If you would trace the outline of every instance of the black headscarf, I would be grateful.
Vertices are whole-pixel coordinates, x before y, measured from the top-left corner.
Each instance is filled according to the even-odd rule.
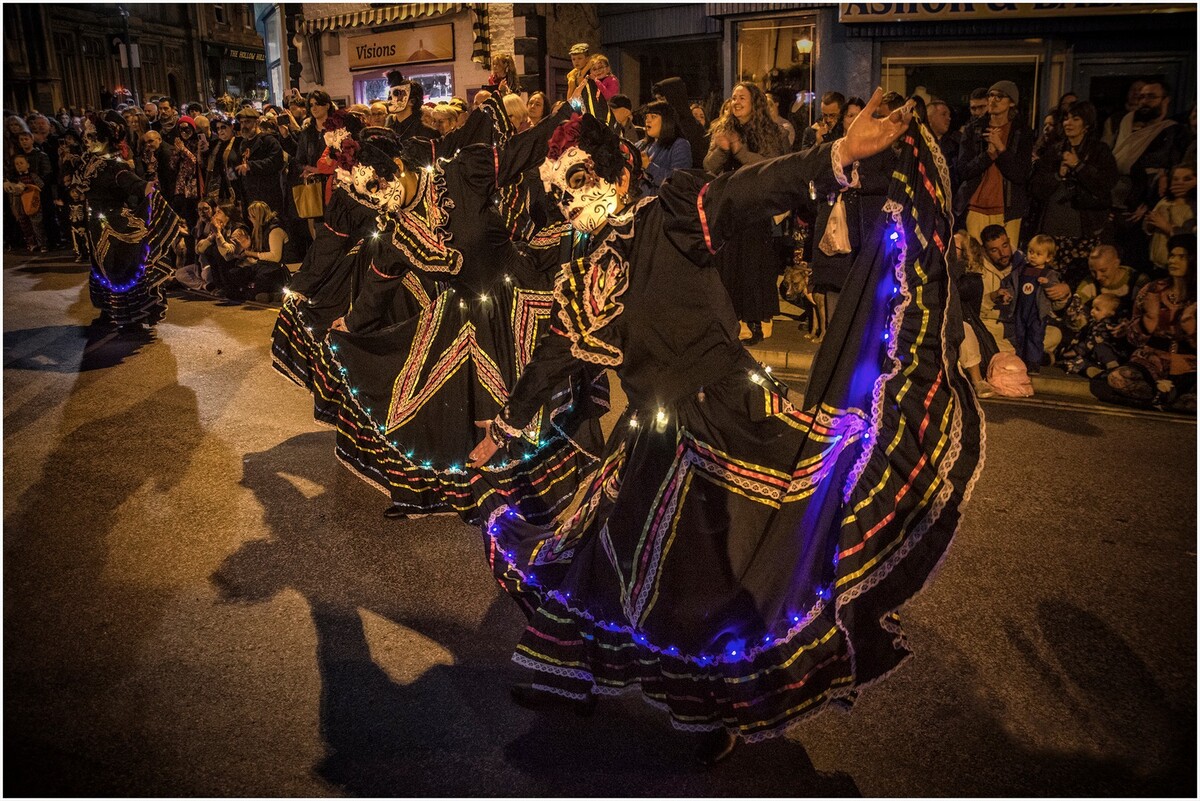
[[[681,78],[671,77],[655,83],[652,87],[652,94],[660,95],[675,109],[680,135],[687,139],[692,148],[693,168],[701,168],[708,149],[705,132],[691,113],[686,84]]]

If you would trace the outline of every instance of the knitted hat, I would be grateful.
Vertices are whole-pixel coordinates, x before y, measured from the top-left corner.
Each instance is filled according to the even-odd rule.
[[[1002,80],[993,84],[989,89],[989,93],[994,92],[998,92],[1009,97],[1014,104],[1019,103],[1019,90],[1014,82],[1007,80]]]

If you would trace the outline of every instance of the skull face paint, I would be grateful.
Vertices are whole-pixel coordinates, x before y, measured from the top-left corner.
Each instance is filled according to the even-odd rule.
[[[566,219],[575,229],[585,233],[593,233],[603,226],[609,216],[616,212],[618,204],[618,194],[616,186],[595,174],[593,162],[587,152],[572,146],[556,161],[547,160],[540,170],[543,181],[549,185],[549,191]]]
[[[410,98],[411,84],[406,83],[397,86],[391,87],[387,107],[388,112],[392,114],[402,114],[408,107]]]
[[[84,121],[83,140],[87,152],[94,154],[103,153],[106,148],[105,143],[97,138],[97,130],[92,121],[89,119]]]

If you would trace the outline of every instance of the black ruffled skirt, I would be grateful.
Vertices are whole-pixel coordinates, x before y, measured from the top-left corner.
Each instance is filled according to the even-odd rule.
[[[89,281],[89,293],[92,304],[118,326],[137,324],[155,325],[165,317],[167,305],[165,284],[175,273],[175,247],[180,237],[180,219],[157,191],[135,208],[121,207],[95,210],[88,222],[88,234],[93,260]]]
[[[570,504],[583,472],[593,466],[602,441],[598,419],[608,408],[607,379],[602,375],[580,373],[564,384],[522,437],[509,462],[491,467],[483,474],[466,470],[466,457],[484,434],[475,422],[494,419],[548,324],[552,300],[551,291],[526,289],[505,282],[484,295],[468,298],[452,288],[441,293],[417,316],[373,333],[355,334],[333,331],[316,351],[311,383],[318,407],[336,408],[337,456],[356,473],[390,495],[392,503],[413,513],[456,512],[473,521],[480,502],[496,498],[520,507],[532,519],[547,523]]]
[[[539,525],[511,503],[485,507],[485,548],[496,579],[520,603],[531,619],[512,656],[523,681],[543,691],[574,699],[634,690],[668,711],[675,727],[697,731],[723,728],[749,742],[770,737],[834,701],[851,702],[857,691],[889,674],[909,656],[896,609],[921,589],[947,551],[982,462],[983,416],[956,359],[963,325],[942,256],[950,234],[944,198],[927,179],[916,183],[917,197],[894,205],[860,252],[815,366],[803,408],[790,404],[785,391],[748,357],[722,381],[665,409],[627,410],[573,516],[559,526]],[[903,141],[917,155],[916,133]],[[935,174],[925,148],[924,174]]]

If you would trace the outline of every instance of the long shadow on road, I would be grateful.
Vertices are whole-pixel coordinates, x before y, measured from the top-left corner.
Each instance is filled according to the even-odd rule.
[[[376,504],[363,501],[361,485],[348,478],[325,488],[335,464],[328,434],[303,434],[245,459],[243,485],[256,492],[271,538],[249,543],[225,560],[212,579],[227,602],[264,602],[286,587],[299,591],[309,602],[317,637],[317,660],[322,680],[321,727],[327,754],[316,768],[318,775],[345,791],[368,796],[519,795],[591,796],[660,795],[842,796],[859,794],[851,778],[817,773],[802,746],[786,740],[740,751],[714,772],[691,766],[689,739],[669,732],[663,715],[633,700],[602,703],[593,719],[535,714],[514,706],[507,698],[509,656],[524,622],[515,605],[498,592],[487,573],[476,531],[441,517],[382,529]],[[393,640],[419,639],[416,676],[397,678],[379,639],[363,622],[382,617]]]
[[[43,460],[41,474],[25,493],[6,496],[4,541],[5,793],[11,795],[135,795],[144,777],[130,776],[117,742],[137,718],[137,699],[127,696],[123,685],[137,669],[139,651],[156,630],[171,592],[108,572],[113,532],[129,522],[126,504],[145,489],[164,496],[181,481],[202,438],[195,392],[176,383],[177,364],[168,347],[160,346],[143,355],[143,381],[161,383],[158,389],[128,406],[78,424],[97,403],[94,390],[108,379],[102,372],[81,373],[67,402],[55,443]],[[162,532],[150,532],[148,542],[162,545]],[[6,437],[14,436],[10,417],[5,417]],[[153,751],[154,743],[139,742],[136,747]],[[25,454],[8,454],[14,460],[28,459]]]
[[[3,337],[4,369],[76,373],[110,368],[137,354],[143,347],[154,340],[154,332],[148,331],[138,334],[118,334],[112,327],[94,326],[61,325],[5,331]]]

